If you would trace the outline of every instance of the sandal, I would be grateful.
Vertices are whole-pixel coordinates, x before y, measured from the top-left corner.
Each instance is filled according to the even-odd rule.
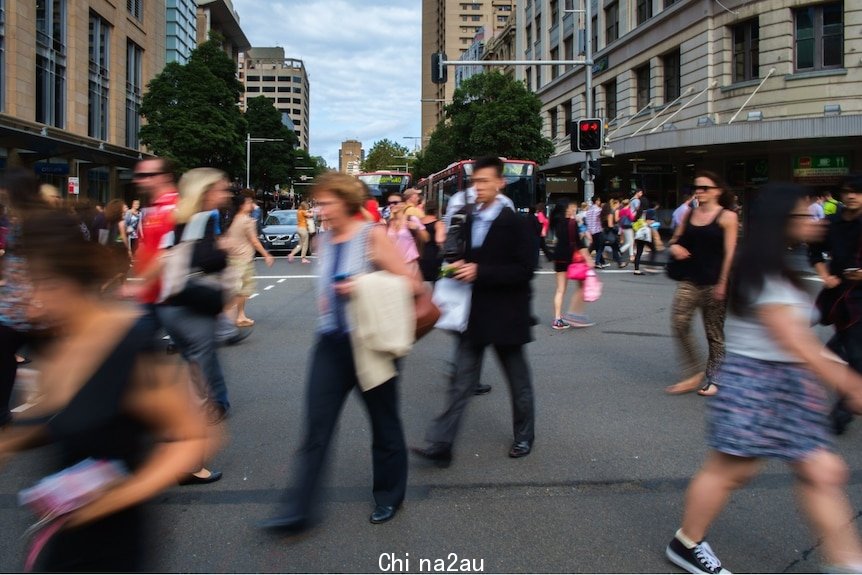
[[[255,324],[254,320],[250,319],[243,319],[245,320],[240,320],[235,323],[236,327],[250,327],[254,325]]]
[[[698,395],[705,396],[710,397],[708,396],[713,396],[717,394],[719,390],[718,386],[710,381],[698,391]]]

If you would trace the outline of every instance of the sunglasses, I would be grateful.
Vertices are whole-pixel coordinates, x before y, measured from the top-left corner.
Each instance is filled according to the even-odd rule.
[[[700,191],[707,191],[713,189],[720,189],[720,187],[718,186],[710,186],[703,185],[699,186],[694,186],[694,188],[693,188],[695,192]]]
[[[155,176],[162,175],[166,172],[141,172],[139,173],[134,173],[133,176],[134,179],[142,179]]]
[[[394,205],[398,205],[404,202],[402,201],[398,200],[400,201],[390,201],[389,200],[388,205],[392,206]]]

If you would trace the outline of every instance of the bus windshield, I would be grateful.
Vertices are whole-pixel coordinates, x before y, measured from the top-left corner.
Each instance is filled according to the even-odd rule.
[[[410,176],[406,174],[361,174],[357,177],[369,187],[373,196],[380,197],[395,193],[400,194],[404,192],[410,185]]]
[[[535,203],[535,184],[534,163],[504,161],[503,170],[503,178],[506,182],[506,186],[503,191],[513,202],[517,211],[525,211]],[[471,185],[469,179],[473,171],[473,163],[465,163],[464,170],[468,177],[467,186]]]

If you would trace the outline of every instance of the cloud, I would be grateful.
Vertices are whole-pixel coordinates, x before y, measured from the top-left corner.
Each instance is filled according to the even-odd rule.
[[[308,72],[310,87],[310,146],[312,155],[322,155],[331,166],[337,166],[339,144],[346,139],[360,139],[367,151],[376,140],[387,138],[411,147],[412,141],[405,141],[404,136],[420,136],[421,34],[421,1],[411,0],[233,0],[242,28],[254,47],[284,46],[286,57],[302,59]]]

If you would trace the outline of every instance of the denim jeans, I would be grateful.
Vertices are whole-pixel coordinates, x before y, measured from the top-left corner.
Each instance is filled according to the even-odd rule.
[[[230,407],[226,384],[217,353],[216,331],[217,317],[198,314],[182,306],[161,305],[156,308],[157,316],[185,359],[193,365],[192,374],[193,379],[200,377],[198,370],[202,373],[209,398],[215,403],[226,410]],[[199,381],[195,381],[199,389],[205,389]]]

